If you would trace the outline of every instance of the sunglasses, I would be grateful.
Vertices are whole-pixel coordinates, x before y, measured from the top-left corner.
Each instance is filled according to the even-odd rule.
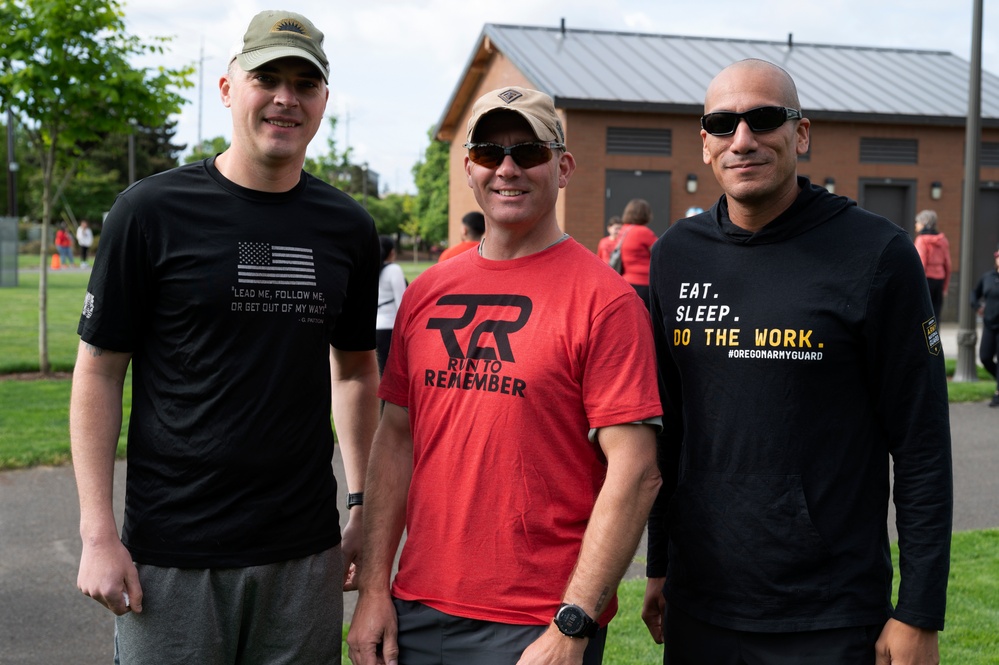
[[[763,106],[741,113],[725,111],[710,113],[701,117],[701,127],[708,133],[715,136],[727,136],[736,132],[740,119],[745,119],[750,129],[755,133],[772,131],[780,127],[788,120],[799,119],[803,117],[799,110],[778,106]]]
[[[565,143],[551,141],[547,142],[527,142],[509,146],[504,146],[492,143],[467,143],[463,146],[468,149],[468,157],[475,164],[491,169],[499,167],[507,155],[511,156],[516,164],[522,168],[531,168],[546,163],[552,159],[552,149],[565,149]]]

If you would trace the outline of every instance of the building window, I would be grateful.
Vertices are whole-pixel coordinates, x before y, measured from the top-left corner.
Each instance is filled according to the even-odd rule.
[[[987,167],[999,167],[999,142],[982,142],[981,146],[980,161],[980,166]]]
[[[606,149],[608,154],[616,154],[669,157],[672,153],[672,135],[670,129],[651,129],[616,127],[608,127]]]
[[[867,138],[862,137],[860,141],[860,163],[869,163],[918,164],[918,139],[901,139]]]

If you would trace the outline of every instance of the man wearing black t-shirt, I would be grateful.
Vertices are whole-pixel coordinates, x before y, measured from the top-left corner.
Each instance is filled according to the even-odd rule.
[[[266,11],[253,18],[220,83],[221,99],[233,116],[232,146],[217,156],[144,179],[120,194],[107,218],[78,330],[81,336],[70,410],[72,449],[80,500],[83,547],[78,588],[116,614],[116,662],[317,663],[340,662],[342,590],[353,586],[353,562],[360,560],[360,494],[378,410],[374,328],[378,272],[378,242],[372,219],[353,199],[302,171],[306,148],[320,126],[328,97],[328,65],[321,33],[307,18],[290,12]],[[112,508],[114,456],[122,419],[122,391],[129,364],[132,370],[125,516],[120,539]],[[331,403],[353,508],[341,540],[332,461]]]

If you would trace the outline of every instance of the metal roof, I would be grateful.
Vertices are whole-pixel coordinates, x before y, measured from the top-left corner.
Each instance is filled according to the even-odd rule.
[[[457,118],[482,72],[493,51],[500,51],[538,89],[552,95],[558,108],[645,111],[664,113],[702,113],[705,90],[714,76],[728,64],[746,58],[759,58],[778,64],[790,73],[797,85],[803,110],[814,118],[963,126],[967,115],[970,63],[946,51],[795,43],[789,34],[788,41],[766,41],[490,24],[485,25],[474,51],[438,125],[442,129]],[[982,126],[999,126],[999,77],[982,71]]]

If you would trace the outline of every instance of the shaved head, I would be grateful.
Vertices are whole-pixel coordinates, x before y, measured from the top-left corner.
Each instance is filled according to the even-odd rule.
[[[710,112],[712,100],[720,91],[742,86],[741,82],[748,76],[765,78],[773,91],[779,98],[773,100],[776,104],[800,110],[800,104],[795,83],[789,73],[782,68],[772,63],[758,59],[746,59],[732,64],[725,68],[713,79],[706,92],[705,101],[705,111]]]

